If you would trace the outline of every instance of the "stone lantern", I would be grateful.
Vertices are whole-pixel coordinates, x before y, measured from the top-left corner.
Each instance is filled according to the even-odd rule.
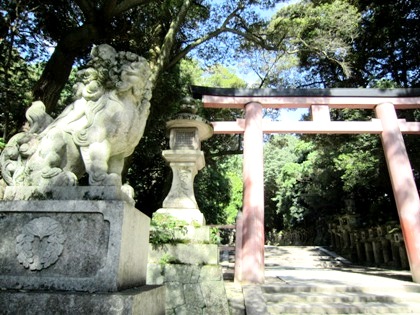
[[[197,110],[194,100],[190,97],[186,97],[182,101],[180,112],[171,120],[166,123],[166,127],[169,135],[169,150],[164,150],[162,154],[164,158],[169,164],[172,170],[173,176],[171,188],[167,196],[163,202],[163,207],[156,212],[159,213],[168,214],[177,219],[185,221],[189,224],[193,224],[202,226],[205,225],[205,220],[203,215],[199,209],[195,198],[193,186],[195,176],[205,165],[204,153],[201,150],[201,141],[208,139],[213,135],[213,128],[211,124],[196,114]]]

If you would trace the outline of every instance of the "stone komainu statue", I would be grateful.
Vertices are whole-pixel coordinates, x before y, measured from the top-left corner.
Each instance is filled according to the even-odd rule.
[[[29,128],[11,138],[1,155],[0,161],[3,180],[10,186],[39,186],[43,187],[56,186],[77,185],[79,179],[87,172],[90,185],[121,185],[121,174],[125,158],[132,154],[143,134],[150,107],[151,89],[151,71],[146,59],[129,52],[117,52],[109,45],[94,46],[91,54],[92,58],[87,67],[77,73],[77,82],[74,87],[75,101],[70,105],[54,120],[46,113],[44,103],[37,101],[26,112]]]

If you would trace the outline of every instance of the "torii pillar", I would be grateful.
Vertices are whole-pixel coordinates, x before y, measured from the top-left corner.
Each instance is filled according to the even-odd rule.
[[[240,279],[236,279],[243,283],[264,283],[264,275],[264,189],[263,158],[263,140],[262,117],[262,105],[257,102],[252,102],[245,105],[245,125],[243,145],[243,153],[244,157],[243,170],[244,185],[242,223],[242,252],[241,273],[237,275]]]
[[[374,108],[377,116],[381,121],[383,130],[381,133],[381,139],[390,177],[401,226],[411,270],[413,281],[420,284],[420,201],[418,192],[414,178],[412,168],[407,153],[399,123],[393,103],[381,103]]]

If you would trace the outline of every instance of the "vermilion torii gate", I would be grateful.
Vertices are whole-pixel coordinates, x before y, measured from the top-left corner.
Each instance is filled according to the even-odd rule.
[[[245,118],[232,122],[212,122],[215,134],[244,134],[243,147],[244,160],[243,165],[244,190],[242,231],[237,231],[242,239],[242,249],[235,266],[235,281],[250,283],[264,283],[264,191],[263,168],[263,133],[311,133],[334,134],[357,134],[361,133],[380,134],[390,176],[412,275],[414,282],[420,283],[420,199],[406,150],[402,134],[420,134],[420,122],[409,122],[397,118],[396,110],[420,108],[420,89],[289,89],[281,90],[259,89],[229,89],[198,87],[193,86],[192,90],[194,98],[201,98],[205,108],[237,108],[245,110]],[[262,108],[310,108],[312,121],[287,122],[263,120]],[[329,108],[374,109],[377,118],[370,121],[330,121]]]

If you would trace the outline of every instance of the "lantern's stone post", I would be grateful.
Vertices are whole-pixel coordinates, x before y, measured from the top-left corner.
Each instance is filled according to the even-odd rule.
[[[195,198],[193,186],[195,176],[205,165],[204,154],[201,150],[201,141],[205,140],[211,137],[213,133],[213,126],[196,114],[197,109],[192,98],[187,97],[182,100],[181,111],[173,119],[167,122],[166,126],[168,130],[170,140],[169,142],[170,150],[164,150],[162,154],[164,158],[169,164],[173,172],[173,176],[171,188],[167,196],[163,202],[163,207],[156,212],[158,213],[167,214],[179,220],[182,220],[191,225],[205,226],[205,218],[199,209]]]
[[[383,129],[381,136],[384,152],[387,163],[394,195],[399,216],[402,232],[404,239],[413,280],[413,281],[420,284],[420,201],[410,162],[407,153],[401,131],[400,130],[394,105],[391,103],[384,103],[376,106],[375,110],[377,116],[381,121]]]

